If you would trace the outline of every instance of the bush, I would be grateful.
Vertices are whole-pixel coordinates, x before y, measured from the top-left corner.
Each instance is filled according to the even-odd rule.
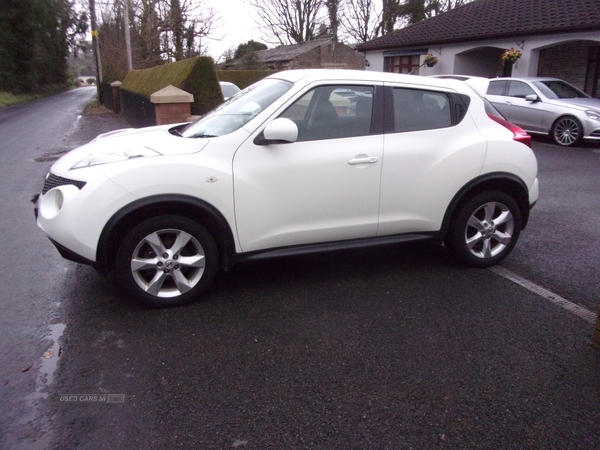
[[[194,95],[194,102],[190,108],[193,115],[202,115],[224,101],[211,57],[197,57],[147,69],[130,71],[122,82],[121,90],[130,92],[149,99],[152,94],[168,86],[172,85]]]
[[[217,75],[219,80],[231,82],[238,86],[241,90],[248,86],[272,74],[277,73],[277,71],[265,70],[218,70]]]

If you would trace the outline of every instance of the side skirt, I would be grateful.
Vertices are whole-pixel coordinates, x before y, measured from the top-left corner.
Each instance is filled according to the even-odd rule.
[[[246,253],[237,253],[234,258],[235,263],[242,262],[247,262],[275,258],[336,251],[350,249],[384,246],[418,241],[435,241],[442,242],[442,235],[438,232],[430,232],[432,233],[407,234],[361,239],[332,242],[285,247],[274,248]]]

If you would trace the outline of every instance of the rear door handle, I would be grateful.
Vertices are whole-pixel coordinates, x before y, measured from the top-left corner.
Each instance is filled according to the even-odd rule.
[[[355,158],[348,161],[348,164],[353,165],[368,164],[372,164],[377,162],[379,158],[372,156],[371,157],[367,157]]]

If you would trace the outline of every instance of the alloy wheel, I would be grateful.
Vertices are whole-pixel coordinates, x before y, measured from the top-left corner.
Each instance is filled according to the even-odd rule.
[[[483,205],[474,212],[468,220],[465,230],[465,243],[471,254],[479,258],[491,258],[501,253],[512,241],[514,230],[514,221],[513,216],[509,208],[504,204],[497,202],[490,202]]]
[[[152,233],[144,237],[135,248],[132,255],[130,264],[132,277],[140,288],[150,295],[163,298],[175,297],[184,294],[194,288],[200,281],[204,272],[206,261],[204,249],[198,240],[188,233],[177,229],[164,229]]]
[[[573,145],[579,141],[581,134],[581,126],[576,119],[569,117],[562,118],[554,125],[553,136],[556,143],[563,146],[569,146]]]

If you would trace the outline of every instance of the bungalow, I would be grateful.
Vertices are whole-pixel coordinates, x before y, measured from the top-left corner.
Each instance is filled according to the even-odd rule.
[[[366,70],[412,73],[423,75],[456,74],[487,77],[516,76],[550,76],[563,79],[578,87],[594,97],[600,97],[600,0],[476,0],[460,7],[357,46],[357,50],[364,53]],[[504,52],[511,49],[519,52],[520,56],[514,64],[502,59]],[[429,68],[422,63],[428,53],[438,59],[438,63]]]

